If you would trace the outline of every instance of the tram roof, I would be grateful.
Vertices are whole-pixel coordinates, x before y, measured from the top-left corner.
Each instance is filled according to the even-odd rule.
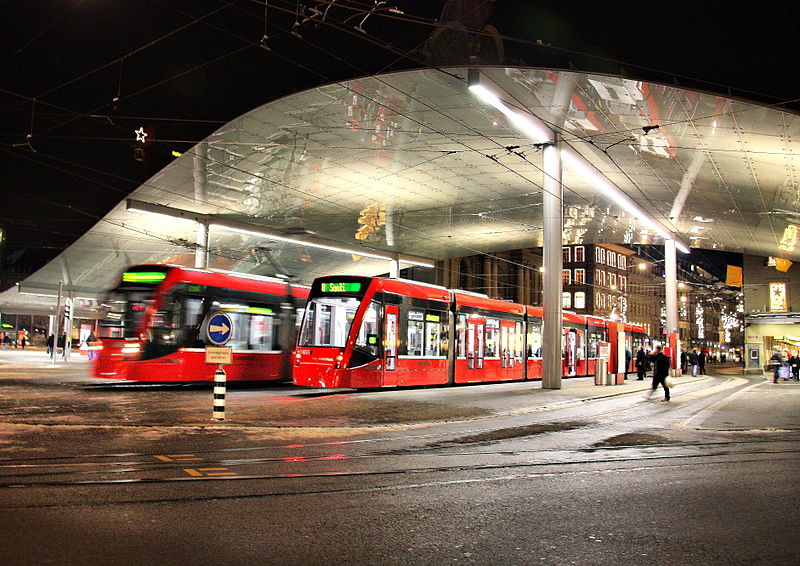
[[[336,252],[290,240],[303,237],[379,255],[404,254],[435,260],[542,245],[543,148],[515,128],[502,113],[477,99],[467,88],[467,67],[405,71],[328,84],[272,101],[226,124],[136,189],[129,198],[223,221],[245,223],[286,237],[282,242],[252,233],[210,228],[211,267],[264,275],[284,274],[304,283],[325,274],[379,275],[388,271],[385,260]],[[533,68],[493,67],[480,69],[512,104],[552,126],[563,140],[654,218],[693,247],[799,260],[800,196],[798,189],[800,117],[786,110],[694,90],[614,76]],[[196,223],[128,212],[124,200],[57,258],[19,284],[22,291],[52,294],[62,280],[66,291],[89,298],[111,286],[121,271],[132,264],[165,262],[193,265]],[[662,243],[636,216],[621,208],[609,195],[598,193],[591,181],[567,167],[564,171],[564,243]],[[0,308],[11,313],[53,304],[53,300],[10,290],[0,294]],[[356,239],[360,217],[371,205],[385,211],[386,223],[371,231],[364,242]],[[555,105],[560,85],[572,82],[568,106]]]

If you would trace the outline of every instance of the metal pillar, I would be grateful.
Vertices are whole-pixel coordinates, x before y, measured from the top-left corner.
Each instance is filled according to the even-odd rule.
[[[562,310],[561,305],[563,256],[562,257],[563,201],[562,168],[559,140],[556,136],[554,143],[545,145],[543,159],[544,174],[543,191],[543,308],[544,312],[543,329],[543,365],[542,388],[553,389],[561,389]]]
[[[53,334],[54,337],[51,355],[52,363],[55,364],[57,357],[58,342],[60,335],[61,320],[63,317],[63,313],[61,307],[62,288],[63,282],[59,280],[58,289],[57,301],[55,313],[55,330]]]
[[[207,223],[198,223],[197,226],[196,241],[197,247],[195,251],[195,268],[206,268],[208,263],[209,228]]]
[[[396,253],[389,263],[389,277],[392,279],[398,279],[400,276],[400,265],[399,258]]]
[[[666,330],[667,334],[666,339],[667,346],[673,343],[669,338],[674,334],[676,337],[674,343],[678,344],[677,338],[678,328],[678,308],[677,285],[677,275],[676,244],[674,240],[669,239],[665,241],[664,249],[665,251],[665,273],[666,277],[665,286]],[[672,363],[673,369],[680,367],[678,360],[679,352],[675,351],[672,355]]]

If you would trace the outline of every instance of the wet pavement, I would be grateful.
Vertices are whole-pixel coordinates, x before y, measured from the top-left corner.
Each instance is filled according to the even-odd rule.
[[[465,386],[394,389],[371,391],[306,389],[285,385],[263,384],[248,385],[232,384],[227,390],[225,421],[211,419],[212,397],[210,384],[156,386],[90,378],[90,362],[80,355],[53,364],[43,351],[0,350],[0,423],[49,426],[267,428],[291,428],[366,429],[407,427],[527,414],[565,408],[593,399],[642,393],[649,390],[651,380],[637,381],[632,374],[622,385],[596,386],[592,378],[565,378],[559,390],[543,390],[540,382],[504,383]],[[739,367],[719,365],[707,368],[715,376],[678,377],[672,396],[677,403],[686,387],[724,387],[734,381],[748,386],[734,396],[692,418],[691,427],[720,430],[795,429],[799,427],[800,385],[796,382],[772,383],[768,376],[743,376]]]
[[[51,365],[41,352],[0,351],[0,508],[5,523],[0,532],[0,553],[7,564],[72,564],[175,565],[211,560],[216,564],[374,565],[493,564],[795,564],[800,558],[800,540],[773,526],[798,524],[800,384],[771,384],[771,377],[744,377],[738,367],[711,366],[712,376],[679,377],[670,403],[644,398],[651,382],[630,380],[619,386],[595,386],[591,378],[565,379],[561,390],[543,390],[538,382],[367,391],[303,389],[265,385],[229,387],[225,421],[211,420],[211,387],[155,387],[94,380],[83,357]]]

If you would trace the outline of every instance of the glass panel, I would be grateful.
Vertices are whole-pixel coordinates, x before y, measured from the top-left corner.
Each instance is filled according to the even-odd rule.
[[[538,319],[531,319],[528,325],[527,348],[529,358],[540,359],[542,354],[541,350],[542,344],[542,320],[537,318]]]
[[[117,337],[134,338],[138,337],[139,327],[142,322],[146,309],[152,302],[153,291],[130,291],[132,292],[110,293],[103,303],[108,309],[104,318],[100,322],[100,337]]]
[[[499,320],[495,319],[487,319],[485,326],[485,358],[495,358],[499,357]]]
[[[440,356],[441,343],[442,327],[441,323],[435,322],[426,322],[425,347],[425,356]]]
[[[350,297],[321,297],[310,300],[307,305],[298,345],[303,346],[319,346],[344,347],[357,310],[361,299]]]
[[[574,295],[574,309],[586,309],[585,298],[585,292],[576,292]]]
[[[567,292],[563,292],[562,295],[562,308],[566,308],[568,309],[572,307],[571,297],[571,293]]]
[[[379,335],[380,331],[380,322],[379,318],[380,306],[377,302],[372,301],[365,312],[356,340],[355,345],[365,351],[374,356],[378,356],[380,343]]]
[[[408,331],[407,354],[410,356],[423,356],[423,347],[425,328],[424,330],[425,323],[422,321],[409,320],[408,325]]]
[[[457,357],[462,358],[466,356],[466,315],[459,315],[458,318],[456,327],[457,339]]]

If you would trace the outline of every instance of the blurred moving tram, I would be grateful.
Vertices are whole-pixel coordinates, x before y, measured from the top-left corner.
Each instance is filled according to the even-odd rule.
[[[100,346],[93,346],[94,376],[100,378],[152,382],[179,382],[212,381],[216,365],[205,364],[205,346],[213,346],[204,331],[209,317],[216,312],[225,312],[233,322],[232,336],[227,346],[232,348],[232,364],[225,367],[228,381],[274,381],[290,378],[290,352],[296,340],[296,326],[301,317],[309,291],[308,287],[291,285],[282,280],[229,272],[157,264],[133,266],[122,274],[118,285],[109,293],[104,302],[107,312],[100,324]]]

